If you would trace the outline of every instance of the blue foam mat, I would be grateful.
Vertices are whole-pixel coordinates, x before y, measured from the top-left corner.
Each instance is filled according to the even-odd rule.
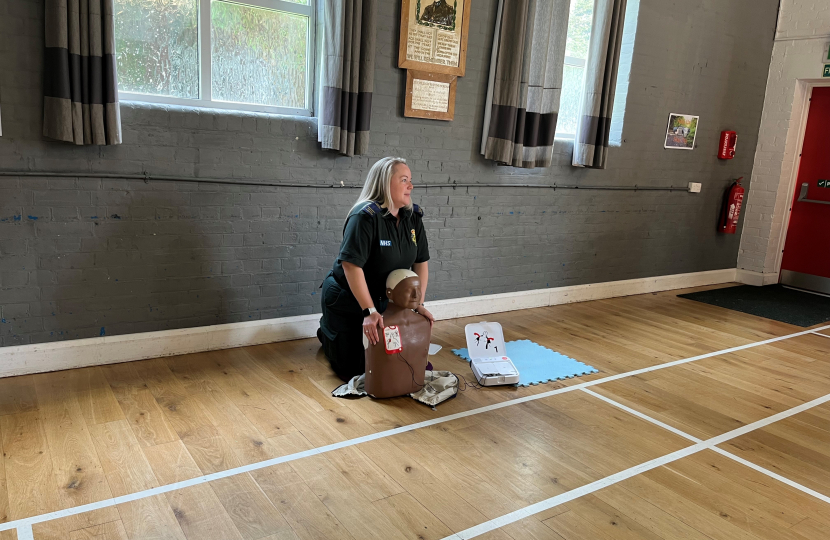
[[[527,386],[599,372],[595,368],[549,349],[529,340],[518,340],[505,343],[507,354],[518,370],[520,378],[518,386]],[[453,353],[469,362],[470,358],[466,348],[452,350]]]

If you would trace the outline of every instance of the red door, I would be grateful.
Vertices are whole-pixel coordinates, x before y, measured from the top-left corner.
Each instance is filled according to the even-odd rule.
[[[796,186],[781,268],[781,283],[804,289],[830,294],[830,87],[813,88]]]

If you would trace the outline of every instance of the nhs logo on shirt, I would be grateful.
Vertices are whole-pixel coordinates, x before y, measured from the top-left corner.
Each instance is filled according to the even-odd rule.
[[[391,247],[391,240],[380,240],[380,246],[383,247]]]

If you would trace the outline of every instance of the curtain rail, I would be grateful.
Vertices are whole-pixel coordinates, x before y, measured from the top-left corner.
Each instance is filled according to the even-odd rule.
[[[341,188],[361,189],[363,185],[297,183],[283,182],[278,182],[238,179],[203,178],[156,175],[150,175],[78,172],[0,171],[0,177],[51,177],[142,180],[146,183],[153,181],[201,183],[269,187],[287,187],[329,189]],[[559,189],[603,190],[626,191],[688,191],[686,186],[608,186],[590,185],[552,184],[548,185],[520,183],[452,183],[440,184],[436,183],[426,184],[420,183],[416,187],[437,188],[455,188],[478,187],[509,188],[532,188]]]

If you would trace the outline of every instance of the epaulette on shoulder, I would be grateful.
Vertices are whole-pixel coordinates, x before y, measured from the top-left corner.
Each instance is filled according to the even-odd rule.
[[[369,202],[360,212],[370,215],[380,215],[382,211],[380,206],[374,202]]]
[[[413,203],[413,213],[414,213],[422,217],[423,217],[424,213],[422,208],[418,205]]]

